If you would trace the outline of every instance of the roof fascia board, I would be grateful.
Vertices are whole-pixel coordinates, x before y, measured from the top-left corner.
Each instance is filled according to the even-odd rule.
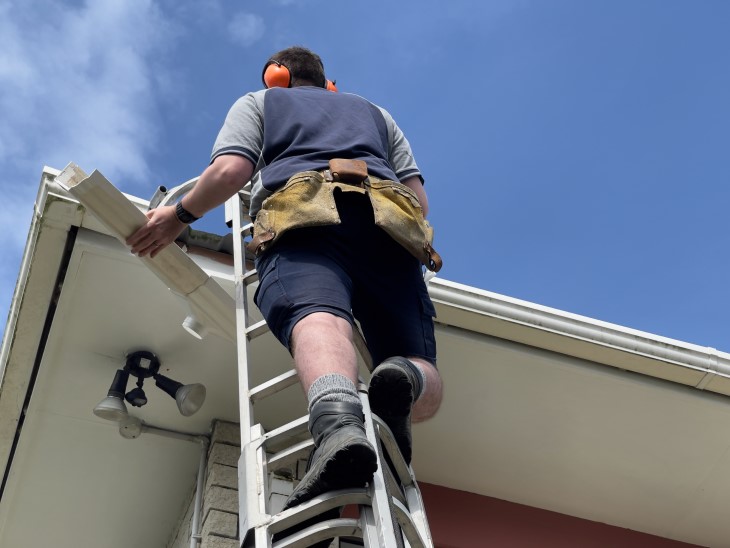
[[[46,167],[43,172],[30,227],[0,349],[0,392],[0,468],[5,469],[30,384],[36,357],[43,334],[43,330],[56,286],[59,269],[63,259],[70,227],[80,222],[84,210],[79,204],[56,192],[52,182],[56,171]]]

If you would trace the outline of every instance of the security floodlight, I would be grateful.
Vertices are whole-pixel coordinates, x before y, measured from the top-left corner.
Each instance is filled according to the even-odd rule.
[[[93,413],[97,416],[104,419],[114,421],[120,421],[129,415],[123,400],[129,376],[129,373],[124,369],[117,370],[113,381],[106,397],[94,408]]]
[[[104,419],[124,422],[120,427],[120,433],[126,437],[133,422],[128,421],[134,418],[129,417],[124,400],[137,408],[147,404],[148,400],[143,388],[144,379],[152,377],[156,380],[156,385],[175,399],[180,413],[184,416],[191,416],[200,409],[204,402],[206,394],[206,388],[201,384],[193,384],[185,385],[159,374],[160,360],[150,351],[136,351],[126,356],[125,368],[117,370],[113,382],[106,397],[93,410],[94,414]],[[137,378],[137,386],[125,394],[128,381],[130,375]],[[129,437],[136,437],[138,434]]]
[[[177,405],[180,412],[183,416],[191,416],[200,409],[204,402],[206,394],[205,386],[201,384],[193,384],[185,385],[159,374],[155,376],[156,386],[163,390],[176,400]]]

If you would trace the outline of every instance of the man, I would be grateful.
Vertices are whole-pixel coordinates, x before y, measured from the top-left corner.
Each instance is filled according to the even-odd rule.
[[[435,365],[434,310],[424,284],[420,262],[433,263],[430,242],[417,241],[429,206],[422,180],[407,140],[387,112],[356,95],[330,92],[320,57],[305,48],[291,47],[276,54],[265,64],[263,77],[266,89],[244,95],[233,105],[215,143],[210,164],[192,190],[175,206],[160,207],[147,213],[149,221],[126,241],[136,255],[153,257],[176,239],[185,226],[234,195],[255,175],[250,213],[256,220],[253,244],[260,281],[255,299],[274,335],[290,350],[309,403],[309,426],[316,445],[307,473],[287,501],[286,508],[302,503],[328,490],[366,485],[376,469],[376,453],[365,436],[361,403],[357,391],[357,363],[353,340],[354,317],[359,320],[376,368],[369,383],[370,406],[390,427],[407,462],[411,460],[410,422],[433,417],[441,402],[441,380]],[[402,208],[414,210],[401,216]]]

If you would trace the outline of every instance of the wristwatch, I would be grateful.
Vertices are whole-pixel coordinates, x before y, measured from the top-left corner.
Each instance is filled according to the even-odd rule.
[[[181,202],[177,202],[175,212],[176,216],[179,221],[185,224],[189,224],[199,219],[199,217],[195,217],[193,214],[188,211],[183,207]]]

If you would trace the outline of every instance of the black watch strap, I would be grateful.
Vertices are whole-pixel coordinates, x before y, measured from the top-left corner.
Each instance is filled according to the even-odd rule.
[[[182,206],[181,202],[177,202],[175,212],[178,220],[185,224],[189,224],[199,219],[199,217],[196,217]]]

